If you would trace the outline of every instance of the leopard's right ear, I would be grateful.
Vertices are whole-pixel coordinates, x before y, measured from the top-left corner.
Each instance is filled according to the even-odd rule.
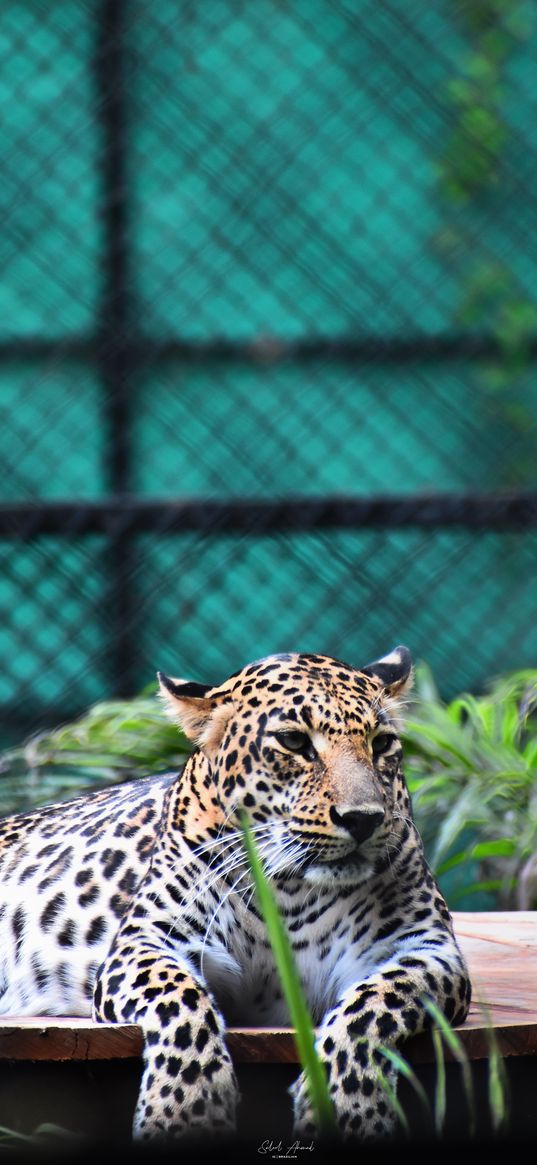
[[[233,709],[233,704],[229,700],[225,701],[217,695],[217,690],[207,686],[170,677],[159,671],[157,675],[160,687],[160,695],[170,718],[175,721],[190,740],[201,747],[206,752],[212,752],[219,745],[226,724]]]
[[[372,676],[380,680],[386,693],[392,696],[401,695],[411,688],[413,679],[412,670],[412,659],[410,651],[404,646],[400,645],[392,649],[389,654],[376,661],[361,668],[361,672],[367,675]]]

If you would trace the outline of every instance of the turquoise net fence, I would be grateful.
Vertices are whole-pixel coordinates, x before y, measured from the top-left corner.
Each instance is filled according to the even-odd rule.
[[[535,197],[537,86],[537,15],[529,2],[452,3],[244,0],[125,0],[33,2],[5,0],[0,18],[0,204],[2,216],[0,299],[0,705],[6,739],[75,714],[103,695],[134,694],[152,680],[156,667],[214,683],[247,660],[277,650],[318,650],[361,664],[402,640],[430,664],[446,696],[537,660],[536,521],[537,204]]]

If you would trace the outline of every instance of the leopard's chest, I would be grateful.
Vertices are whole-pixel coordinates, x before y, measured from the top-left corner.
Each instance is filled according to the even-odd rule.
[[[338,903],[333,894],[319,895],[315,907],[307,904],[308,895],[305,891],[303,907],[297,911],[296,898],[286,911],[285,895],[279,900],[295,963],[308,1006],[315,1022],[336,1003],[341,992],[358,978],[367,976],[374,968],[381,953],[369,941],[374,915],[365,907],[359,932],[353,927],[348,898]],[[206,945],[203,974],[219,1005],[228,1024],[240,1026],[275,1026],[289,1024],[290,1018],[279,975],[264,925],[257,916],[245,911],[239,921],[235,913],[227,930],[227,941]],[[222,933],[226,937],[225,919],[221,919]],[[362,899],[353,903],[355,910],[361,906]]]

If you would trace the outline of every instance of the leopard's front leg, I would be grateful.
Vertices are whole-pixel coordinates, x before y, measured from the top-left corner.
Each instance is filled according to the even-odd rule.
[[[430,1025],[429,1015],[423,1001],[427,998],[433,1001],[453,1024],[462,1023],[467,1014],[470,998],[470,984],[458,950],[422,950],[418,953],[404,955],[387,963],[374,974],[346,990],[334,1008],[324,1017],[316,1046],[327,1071],[329,1091],[334,1105],[338,1132],[345,1138],[354,1137],[365,1139],[388,1137],[396,1131],[396,1117],[387,1095],[383,1080],[394,1090],[396,1083],[396,1072],[380,1050],[382,1045],[396,1048],[405,1039]],[[294,1099],[295,1133],[301,1136],[312,1136],[316,1129],[305,1079],[301,1075],[291,1091]]]
[[[168,954],[148,944],[125,950],[115,945],[99,971],[94,994],[93,1014],[95,1019],[103,1021],[138,1023],[144,1031],[144,1067],[133,1127],[134,1138],[142,1140],[157,1139],[170,1140],[186,1135],[234,1132],[238,1089],[232,1065],[224,1040],[224,1025],[206,985],[184,965],[174,961]]]

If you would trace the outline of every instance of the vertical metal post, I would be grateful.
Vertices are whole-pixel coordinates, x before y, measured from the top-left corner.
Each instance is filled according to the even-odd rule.
[[[98,337],[98,351],[107,433],[107,491],[116,498],[128,495],[132,487],[130,473],[131,457],[130,407],[132,398],[134,365],[131,346],[131,322],[128,268],[129,250],[127,215],[126,132],[124,73],[125,0],[101,0],[95,67],[101,126],[102,156],[101,165],[103,244],[103,289]],[[114,694],[121,696],[133,695],[137,682],[134,667],[134,616],[132,590],[132,528],[118,525],[111,532],[108,558],[109,580],[109,617]]]

